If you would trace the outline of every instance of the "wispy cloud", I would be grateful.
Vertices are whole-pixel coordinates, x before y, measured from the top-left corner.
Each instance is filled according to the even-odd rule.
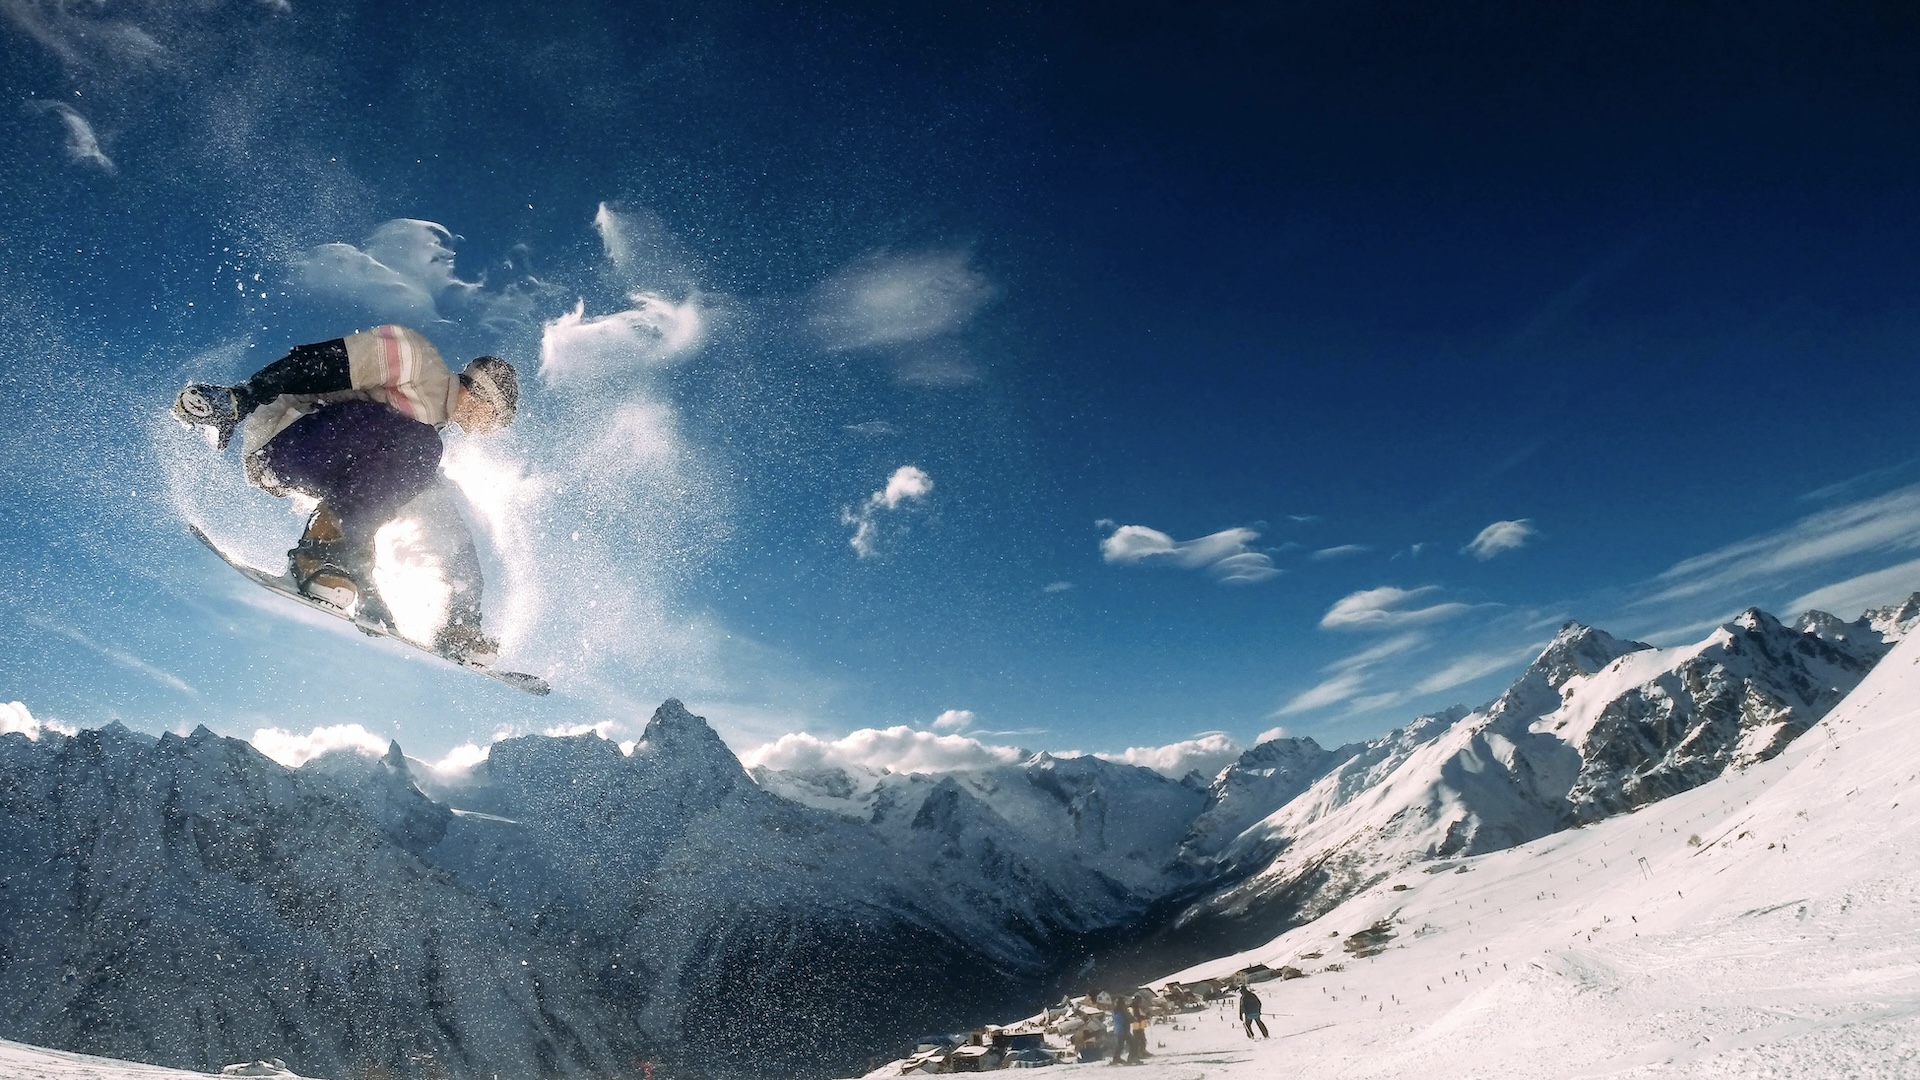
[[[1846,579],[1803,594],[1787,604],[1785,609],[1788,613],[1797,614],[1816,609],[1844,617],[1850,617],[1870,608],[1898,601],[1920,590],[1920,558]]]
[[[1734,543],[1678,563],[1653,579],[1653,591],[1635,603],[1647,605],[1707,594],[1750,593],[1765,585],[1779,585],[1817,568],[1850,557],[1920,550],[1920,485],[1912,485],[1875,498],[1852,503],[1804,517],[1785,528]]]
[[[1253,529],[1243,527],[1231,528],[1192,540],[1178,541],[1166,533],[1141,525],[1110,526],[1114,531],[1101,542],[1102,556],[1106,562],[1119,565],[1163,565],[1205,572],[1223,584],[1252,584],[1267,580],[1280,574],[1269,556],[1253,549],[1250,545],[1262,535]]]
[[[1882,485],[1894,478],[1910,472],[1916,464],[1920,464],[1920,457],[1906,459],[1894,464],[1855,475],[1802,494],[1799,498],[1803,501],[1823,501],[1842,496],[1855,494],[1866,488]]]
[[[165,58],[167,50],[146,30],[121,16],[127,5],[112,5],[116,10],[109,12],[109,5],[25,0],[6,0],[0,4],[0,13],[30,38],[40,43],[71,67],[87,70],[110,65],[157,64]],[[168,5],[153,5],[152,9],[164,13]]]
[[[98,168],[110,174],[116,171],[115,163],[105,153],[91,124],[78,110],[64,103],[43,103],[41,110],[59,116],[66,133],[65,150],[69,159],[74,163]]]
[[[97,641],[74,627],[42,618],[37,615],[23,613],[20,617],[24,622],[69,640],[99,655],[115,664],[137,673],[193,699],[199,699],[201,695],[199,691],[180,677],[122,648]]]
[[[999,292],[990,280],[971,266],[971,254],[964,249],[907,254],[883,254],[865,258],[839,271],[814,291],[810,324],[819,342],[830,351],[886,350],[900,381],[928,385],[959,385],[979,379],[979,365],[959,333]]]
[[[1471,542],[1460,550],[1485,562],[1504,552],[1522,548],[1537,534],[1537,530],[1528,519],[1497,521],[1483,528]]]
[[[852,434],[867,437],[884,437],[898,434],[897,429],[889,422],[882,420],[871,420],[858,423],[843,425],[842,429]]]
[[[394,219],[379,225],[358,247],[345,243],[327,243],[311,248],[295,264],[296,282],[316,294],[363,307],[380,318],[431,322],[448,315],[474,313],[486,325],[509,329],[529,322],[536,303],[550,290],[531,276],[501,288],[490,288],[483,279],[471,281],[459,277],[454,268],[454,235],[441,224],[417,219]]]
[[[1042,592],[1049,594],[1056,594],[1068,591],[1074,588],[1074,584],[1071,581],[1053,581],[1042,587]]]
[[[679,241],[658,215],[643,209],[623,209],[601,202],[591,223],[602,242],[603,252],[614,277],[630,286],[663,292],[690,293],[699,290],[696,274],[698,259],[690,249]]]
[[[1372,550],[1370,546],[1355,544],[1346,544],[1316,550],[1311,554],[1310,558],[1316,561],[1323,561],[1343,558],[1367,552]]]
[[[1431,640],[1423,631],[1409,631],[1386,638],[1367,648],[1336,660],[1322,669],[1327,678],[1289,699],[1272,715],[1294,715],[1357,699],[1369,686],[1375,669],[1391,659],[1429,647]]]
[[[865,259],[835,274],[817,292],[813,324],[829,348],[843,350],[902,344],[927,340],[956,330],[993,298],[996,290],[986,277],[970,266],[970,253],[963,250],[906,255],[884,255]]]
[[[1413,689],[1415,693],[1436,693],[1469,683],[1484,677],[1523,665],[1538,655],[1547,643],[1535,642],[1522,648],[1479,652],[1457,657],[1445,666],[1415,683]]]
[[[992,745],[968,736],[921,731],[903,725],[882,729],[863,729],[830,741],[805,732],[788,734],[740,756],[746,766],[786,771],[815,771],[832,768],[863,767],[901,773],[938,773],[1016,763],[1027,755],[1017,748]]]
[[[1470,610],[1470,604],[1449,602],[1419,606],[1417,602],[1439,590],[1435,585],[1408,590],[1383,586],[1352,593],[1336,602],[1320,620],[1322,628],[1346,630],[1390,630],[1432,623],[1452,618]]]
[[[894,471],[883,488],[870,495],[860,506],[842,509],[842,523],[855,527],[849,542],[859,558],[867,558],[876,553],[880,538],[881,515],[897,510],[904,504],[922,501],[930,494],[934,486],[931,476],[917,466],[904,465]]]
[[[1366,673],[1362,670],[1348,670],[1340,672],[1291,698],[1276,711],[1275,715],[1292,715],[1327,707],[1351,699],[1360,693],[1366,686]]]

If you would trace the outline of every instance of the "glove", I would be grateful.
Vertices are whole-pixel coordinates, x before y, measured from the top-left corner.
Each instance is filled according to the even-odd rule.
[[[240,398],[233,388],[190,382],[175,398],[171,411],[176,419],[186,424],[208,428],[216,448],[223,450],[227,447],[235,430],[243,417]]]

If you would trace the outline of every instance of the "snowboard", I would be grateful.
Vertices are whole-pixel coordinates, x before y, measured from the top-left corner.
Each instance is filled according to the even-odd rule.
[[[446,660],[465,669],[534,695],[546,695],[551,691],[548,683],[535,675],[473,664],[445,654],[402,636],[384,623],[362,620],[336,605],[302,594],[287,574],[271,574],[237,561],[224,552],[197,526],[189,524],[190,531],[222,561],[242,575],[265,589],[352,624],[364,634],[397,641]]]

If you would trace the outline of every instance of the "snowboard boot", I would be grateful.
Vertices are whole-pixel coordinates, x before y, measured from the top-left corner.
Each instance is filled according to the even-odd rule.
[[[455,620],[447,624],[437,633],[434,642],[434,649],[442,655],[459,663],[474,667],[490,667],[497,661],[500,647],[499,642],[484,635],[477,624]]]
[[[184,423],[203,427],[209,430],[217,448],[223,451],[228,446],[234,431],[243,417],[240,398],[231,388],[209,384],[190,382],[176,397],[171,410],[174,417]]]
[[[315,510],[298,545],[289,551],[289,573],[297,588],[305,595],[350,613],[363,620],[391,626],[391,616],[371,585],[372,552],[348,543],[333,513],[323,505]]]

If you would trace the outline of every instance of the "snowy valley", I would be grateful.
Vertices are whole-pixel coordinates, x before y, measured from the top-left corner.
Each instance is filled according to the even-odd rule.
[[[0,737],[0,1038],[199,1071],[278,1057],[303,1076],[639,1076],[650,1063],[684,1076],[842,1076],[916,1036],[1012,1019],[1087,988],[1226,978],[1255,963],[1304,973],[1265,990],[1274,1040],[1250,1043],[1212,1011],[1175,1014],[1153,1028],[1155,1075],[1569,1075],[1751,1073],[1770,1062],[1803,1076],[1827,1053],[1838,1075],[1866,1075],[1916,1053],[1912,805],[1898,792],[1920,761],[1910,718],[1920,706],[1919,598],[1850,623],[1812,612],[1790,626],[1754,609],[1688,647],[1657,649],[1570,623],[1495,702],[1422,717],[1380,738],[1331,749],[1301,737],[1263,742],[1211,779],[1041,753],[1016,764],[938,775],[746,769],[704,721],[668,701],[630,754],[597,736],[510,738],[464,775],[433,773],[394,746],[383,759],[336,753],[291,770],[208,730],[156,739],[120,729]],[[0,1063],[12,1075],[117,1077],[114,1068],[6,1045]]]

